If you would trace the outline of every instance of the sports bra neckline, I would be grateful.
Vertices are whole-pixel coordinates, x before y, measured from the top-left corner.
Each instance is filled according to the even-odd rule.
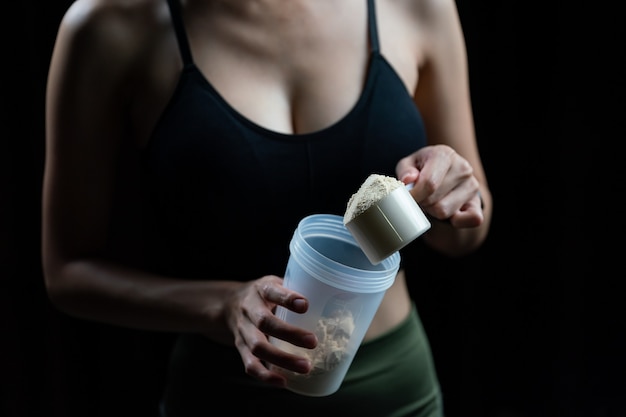
[[[194,74],[199,81],[230,115],[249,128],[265,136],[277,139],[312,138],[329,132],[339,128],[346,123],[348,123],[364,104],[373,87],[375,68],[380,63],[387,66],[395,73],[394,69],[380,53],[374,0],[367,0],[368,31],[370,48],[366,67],[365,78],[360,93],[352,106],[344,114],[328,125],[313,131],[301,133],[284,133],[264,126],[247,117],[231,104],[215,87],[195,63],[183,21],[180,0],[167,0],[183,64],[183,69],[181,77],[185,74]]]
[[[357,99],[351,107],[345,113],[330,124],[317,130],[300,133],[296,132],[290,133],[281,132],[264,126],[254,121],[245,115],[236,108],[227,100],[223,96],[204,75],[194,62],[183,68],[183,73],[193,74],[200,83],[202,87],[209,91],[210,93],[223,109],[245,126],[265,136],[272,137],[276,139],[313,138],[339,128],[350,121],[366,103],[369,95],[373,88],[375,68],[378,61],[385,65],[389,66],[384,57],[376,54],[371,54],[366,68],[367,74],[360,93]]]

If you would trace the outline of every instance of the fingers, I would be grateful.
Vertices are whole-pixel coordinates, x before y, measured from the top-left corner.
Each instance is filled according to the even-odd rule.
[[[272,304],[284,306],[284,307],[297,313],[305,313],[308,308],[308,300],[303,295],[288,289],[282,285],[282,279],[275,276],[262,277],[257,288],[259,298]]]
[[[240,293],[236,309],[232,312],[230,321],[236,346],[243,361],[246,373],[257,379],[271,384],[280,386],[284,384],[284,379],[282,375],[272,370],[267,364],[272,364],[291,371],[301,373],[308,373],[311,368],[311,364],[306,358],[290,353],[271,343],[270,338],[281,339],[293,345],[311,349],[317,345],[317,339],[312,332],[289,324],[277,317],[274,313],[275,307],[280,306],[297,313],[305,313],[308,308],[308,300],[300,294],[283,287],[281,278],[274,276],[267,276],[247,284]]]
[[[478,194],[470,200],[470,202],[454,213],[448,218],[451,225],[457,228],[471,228],[480,226],[484,220],[484,216],[482,208],[482,203]]]
[[[401,180],[405,184],[409,184],[414,183],[417,179],[419,175],[419,171],[417,167],[417,162],[414,154],[413,154],[401,159],[396,166],[396,172],[397,178]]]
[[[433,200],[440,199],[455,187],[454,178],[450,175],[455,173],[458,162],[456,152],[448,146],[442,145],[426,146],[413,154],[400,160],[396,166],[396,172],[399,178],[405,183],[414,182],[414,187],[411,193],[418,203],[427,205],[432,204]]]
[[[310,349],[315,347],[317,343],[317,338],[312,332],[287,323],[276,316],[273,312],[275,306],[280,306],[296,313],[305,313],[308,308],[308,300],[298,293],[290,290],[281,285],[277,285],[276,280],[259,286],[259,300],[265,300],[266,305],[271,308],[263,308],[260,304],[258,308],[248,312],[248,319],[253,326],[265,335],[274,337],[288,342],[294,345]]]
[[[448,222],[456,228],[474,227],[481,224],[484,218],[478,194],[479,184],[468,161],[447,145],[435,145],[425,147],[399,161],[396,167],[396,171],[399,179],[406,183],[412,182],[414,185],[410,192],[420,206],[427,214],[436,219]]]
[[[252,339],[248,339],[242,338],[240,343],[236,344],[242,358],[246,374],[266,383],[281,387],[285,385],[285,379],[283,375],[269,367],[265,364],[272,364],[291,371],[304,374],[308,373],[311,369],[311,362],[305,358],[291,354],[277,347],[270,343],[265,335],[258,333],[258,336]],[[250,335],[257,332],[251,332]]]
[[[478,182],[473,176],[465,177],[458,176],[445,181],[438,186],[425,198],[420,203],[421,207],[430,215],[435,218],[441,220],[449,219],[453,216],[469,210],[471,213],[475,208],[481,214],[480,204],[480,200],[476,197],[478,192]]]

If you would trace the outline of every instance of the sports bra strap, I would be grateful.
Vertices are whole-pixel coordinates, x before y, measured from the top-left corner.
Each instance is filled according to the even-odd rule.
[[[184,66],[187,67],[193,64],[193,61],[190,48],[189,43],[183,22],[180,0],[167,0],[176,36]]]
[[[379,54],[379,44],[377,26],[375,4],[375,0],[368,0],[368,20],[370,40],[372,52]]]

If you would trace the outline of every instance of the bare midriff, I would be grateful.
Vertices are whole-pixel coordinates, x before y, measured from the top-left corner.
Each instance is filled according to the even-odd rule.
[[[408,291],[404,270],[400,270],[397,275],[393,284],[386,292],[382,301],[376,313],[364,338],[365,341],[372,339],[385,333],[400,324],[409,314],[411,307],[411,302]]]

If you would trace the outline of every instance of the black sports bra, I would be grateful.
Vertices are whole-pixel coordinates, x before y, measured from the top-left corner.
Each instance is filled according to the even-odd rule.
[[[184,66],[176,90],[156,126],[145,154],[144,168],[149,196],[151,240],[162,268],[179,276],[207,279],[227,279],[248,280],[267,274],[283,275],[289,253],[288,244],[299,220],[310,213],[326,213],[343,215],[348,200],[371,172],[395,176],[396,161],[426,144],[425,133],[420,113],[397,74],[380,53],[373,0],[368,0],[368,20],[371,49],[366,81],[359,100],[348,114],[332,126],[312,133],[293,135],[274,132],[253,123],[230,106],[195,66],[180,12],[179,0],[168,0]]]

